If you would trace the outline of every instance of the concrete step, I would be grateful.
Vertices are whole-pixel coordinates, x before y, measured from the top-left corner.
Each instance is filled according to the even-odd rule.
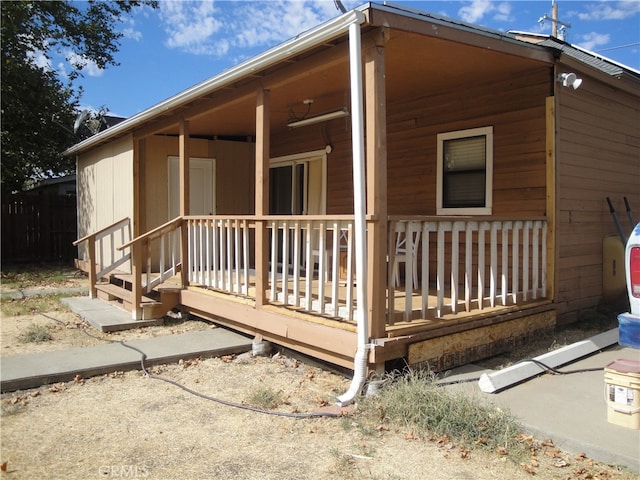
[[[97,330],[103,332],[113,332],[142,327],[162,325],[164,323],[164,319],[162,315],[152,318],[140,320],[134,320],[131,313],[118,306],[111,302],[105,301],[99,298],[92,299],[88,297],[72,297],[61,299],[61,302],[67,306],[74,312],[79,315],[93,327]]]

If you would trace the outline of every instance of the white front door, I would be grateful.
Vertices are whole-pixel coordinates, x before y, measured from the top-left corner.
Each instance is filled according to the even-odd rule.
[[[190,158],[190,215],[215,215],[215,159],[209,158]],[[177,217],[180,213],[180,189],[179,166],[179,157],[170,156],[168,164],[169,174],[169,220]]]

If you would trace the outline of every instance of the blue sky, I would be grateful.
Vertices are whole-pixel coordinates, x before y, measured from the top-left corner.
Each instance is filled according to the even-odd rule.
[[[159,9],[144,8],[125,18],[117,27],[124,33],[117,59],[120,65],[100,70],[89,64],[79,84],[85,89],[80,103],[82,108],[97,109],[104,106],[112,115],[128,117],[148,108],[273,46],[340,14],[332,0],[193,1],[179,0],[159,0]],[[567,41],[639,70],[640,66],[640,1],[580,1],[558,0],[559,20],[572,25],[565,31]],[[545,14],[551,17],[552,1],[483,0],[461,1],[418,1],[396,0],[393,4],[406,6],[502,31],[515,30],[547,34],[551,33],[551,22],[547,21],[541,25],[538,21]],[[347,9],[360,5],[362,1],[342,0]]]

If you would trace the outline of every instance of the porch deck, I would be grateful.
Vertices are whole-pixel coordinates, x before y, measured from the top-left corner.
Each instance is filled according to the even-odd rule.
[[[353,221],[351,216],[237,217],[203,216],[177,218],[133,240],[114,243],[120,236],[111,228],[108,248],[101,244],[99,251],[111,251],[112,263],[131,262],[132,274],[130,280],[134,319],[144,315],[138,306],[143,295],[172,281],[179,291],[177,302],[183,309],[340,365],[351,366],[355,349],[357,308]],[[546,295],[547,269],[546,223],[544,219],[490,220],[428,218],[388,219],[386,245],[373,245],[386,256],[386,265],[379,276],[368,275],[364,281],[378,309],[369,306],[368,320],[373,331],[371,343],[377,345],[369,358],[373,364],[409,355],[415,363],[430,358],[432,349],[424,346],[432,339],[475,330],[478,338],[464,344],[472,347],[549,327],[556,319]],[[535,317],[532,323],[519,321],[523,326],[510,323],[530,314]],[[98,264],[100,276],[111,268]],[[127,229],[127,224],[120,222],[120,228]]]

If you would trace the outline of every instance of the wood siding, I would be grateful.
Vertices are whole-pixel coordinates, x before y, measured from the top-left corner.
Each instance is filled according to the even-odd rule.
[[[81,237],[105,227],[125,217],[133,217],[133,140],[131,135],[99,147],[78,157],[77,165],[78,236]],[[85,244],[79,246],[78,258],[86,259]]]
[[[605,198],[610,197],[627,235],[630,230],[622,197],[627,197],[637,219],[640,205],[640,102],[638,97],[614,88],[580,72],[576,72],[584,81],[578,90],[559,87],[556,95],[557,129],[557,203],[558,207],[557,240],[558,281],[556,296],[559,323],[569,323],[580,319],[580,310],[592,308],[603,298],[603,238],[618,233]]]
[[[549,94],[550,69],[538,68],[532,71],[486,85],[472,86],[464,92],[453,92],[431,96],[426,91],[422,97],[407,98],[402,101],[387,105],[388,185],[389,215],[436,215],[436,163],[437,133],[486,126],[494,126],[493,216],[542,216],[546,215],[545,124],[545,99]],[[328,140],[334,150],[328,155],[327,214],[350,214],[353,210],[352,170],[349,120],[342,119],[281,134],[272,140],[272,156],[287,155],[324,147],[323,140]]]

